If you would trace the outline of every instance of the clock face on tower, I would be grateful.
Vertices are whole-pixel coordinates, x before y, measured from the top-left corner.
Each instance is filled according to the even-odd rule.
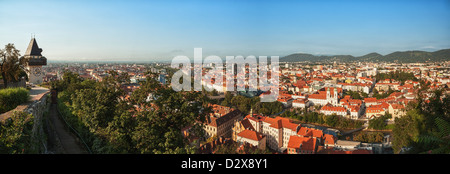
[[[38,68],[34,68],[34,74],[36,75],[40,75],[41,73],[41,67],[36,67]]]

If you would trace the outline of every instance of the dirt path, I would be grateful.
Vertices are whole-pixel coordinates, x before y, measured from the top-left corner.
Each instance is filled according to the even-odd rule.
[[[50,107],[49,118],[50,120],[55,133],[58,138],[60,142],[59,144],[62,146],[63,152],[61,153],[72,154],[85,154],[86,152],[80,145],[77,140],[76,136],[71,133],[65,126],[65,124],[58,114],[57,108],[57,104],[52,104]]]

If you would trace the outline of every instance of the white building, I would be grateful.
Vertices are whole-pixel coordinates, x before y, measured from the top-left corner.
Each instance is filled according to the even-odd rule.
[[[307,99],[303,99],[299,98],[295,100],[292,103],[292,107],[297,108],[306,108],[310,106],[310,101]]]
[[[312,105],[319,105],[323,106],[329,103],[333,105],[337,105],[339,100],[339,93],[337,88],[333,88],[332,92],[329,87],[326,88],[326,93],[323,91],[318,91],[318,94],[313,94],[308,97],[308,99],[311,103],[312,101]],[[340,88],[340,92],[342,92],[342,88]]]
[[[266,141],[267,145],[272,149],[280,152],[284,151],[287,147],[289,140],[290,135],[296,135],[299,125],[297,124],[291,123],[289,119],[280,117],[273,118],[261,116],[255,114],[251,114],[246,117],[250,122],[254,129],[258,132],[263,134],[267,138]]]
[[[347,116],[348,113],[346,108],[344,107],[335,107],[330,105],[326,105],[321,108],[320,113],[322,113],[326,115],[330,115],[334,114],[342,116]]]
[[[266,148],[266,136],[258,132],[251,130],[246,129],[239,133],[237,135],[236,141],[238,142],[242,142],[247,143],[259,148],[260,149],[265,150]]]

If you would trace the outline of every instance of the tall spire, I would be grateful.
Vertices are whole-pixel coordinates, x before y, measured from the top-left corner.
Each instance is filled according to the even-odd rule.
[[[32,38],[26,51],[24,55],[25,56],[42,56],[41,54],[42,50],[43,49],[39,48],[35,38]]]
[[[41,55],[42,49],[38,47],[38,45],[35,38],[31,38],[31,40],[25,53],[23,57],[24,58],[26,58],[28,63],[26,64],[29,66],[40,66],[47,65],[47,59],[43,56]]]

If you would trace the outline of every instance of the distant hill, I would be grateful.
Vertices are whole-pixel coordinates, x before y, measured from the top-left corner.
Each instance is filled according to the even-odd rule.
[[[399,51],[388,54],[384,56],[378,53],[371,53],[362,56],[356,57],[349,55],[342,55],[324,56],[322,55],[318,56],[310,54],[300,53],[293,54],[280,58],[280,62],[292,62],[309,61],[313,62],[326,61],[342,61],[346,62],[355,61],[372,61],[376,62],[377,61],[392,62],[396,61],[404,63],[419,62],[432,61],[430,62],[449,61],[450,59],[450,49],[444,49],[437,51],[433,52],[419,51],[405,51],[401,52]]]

